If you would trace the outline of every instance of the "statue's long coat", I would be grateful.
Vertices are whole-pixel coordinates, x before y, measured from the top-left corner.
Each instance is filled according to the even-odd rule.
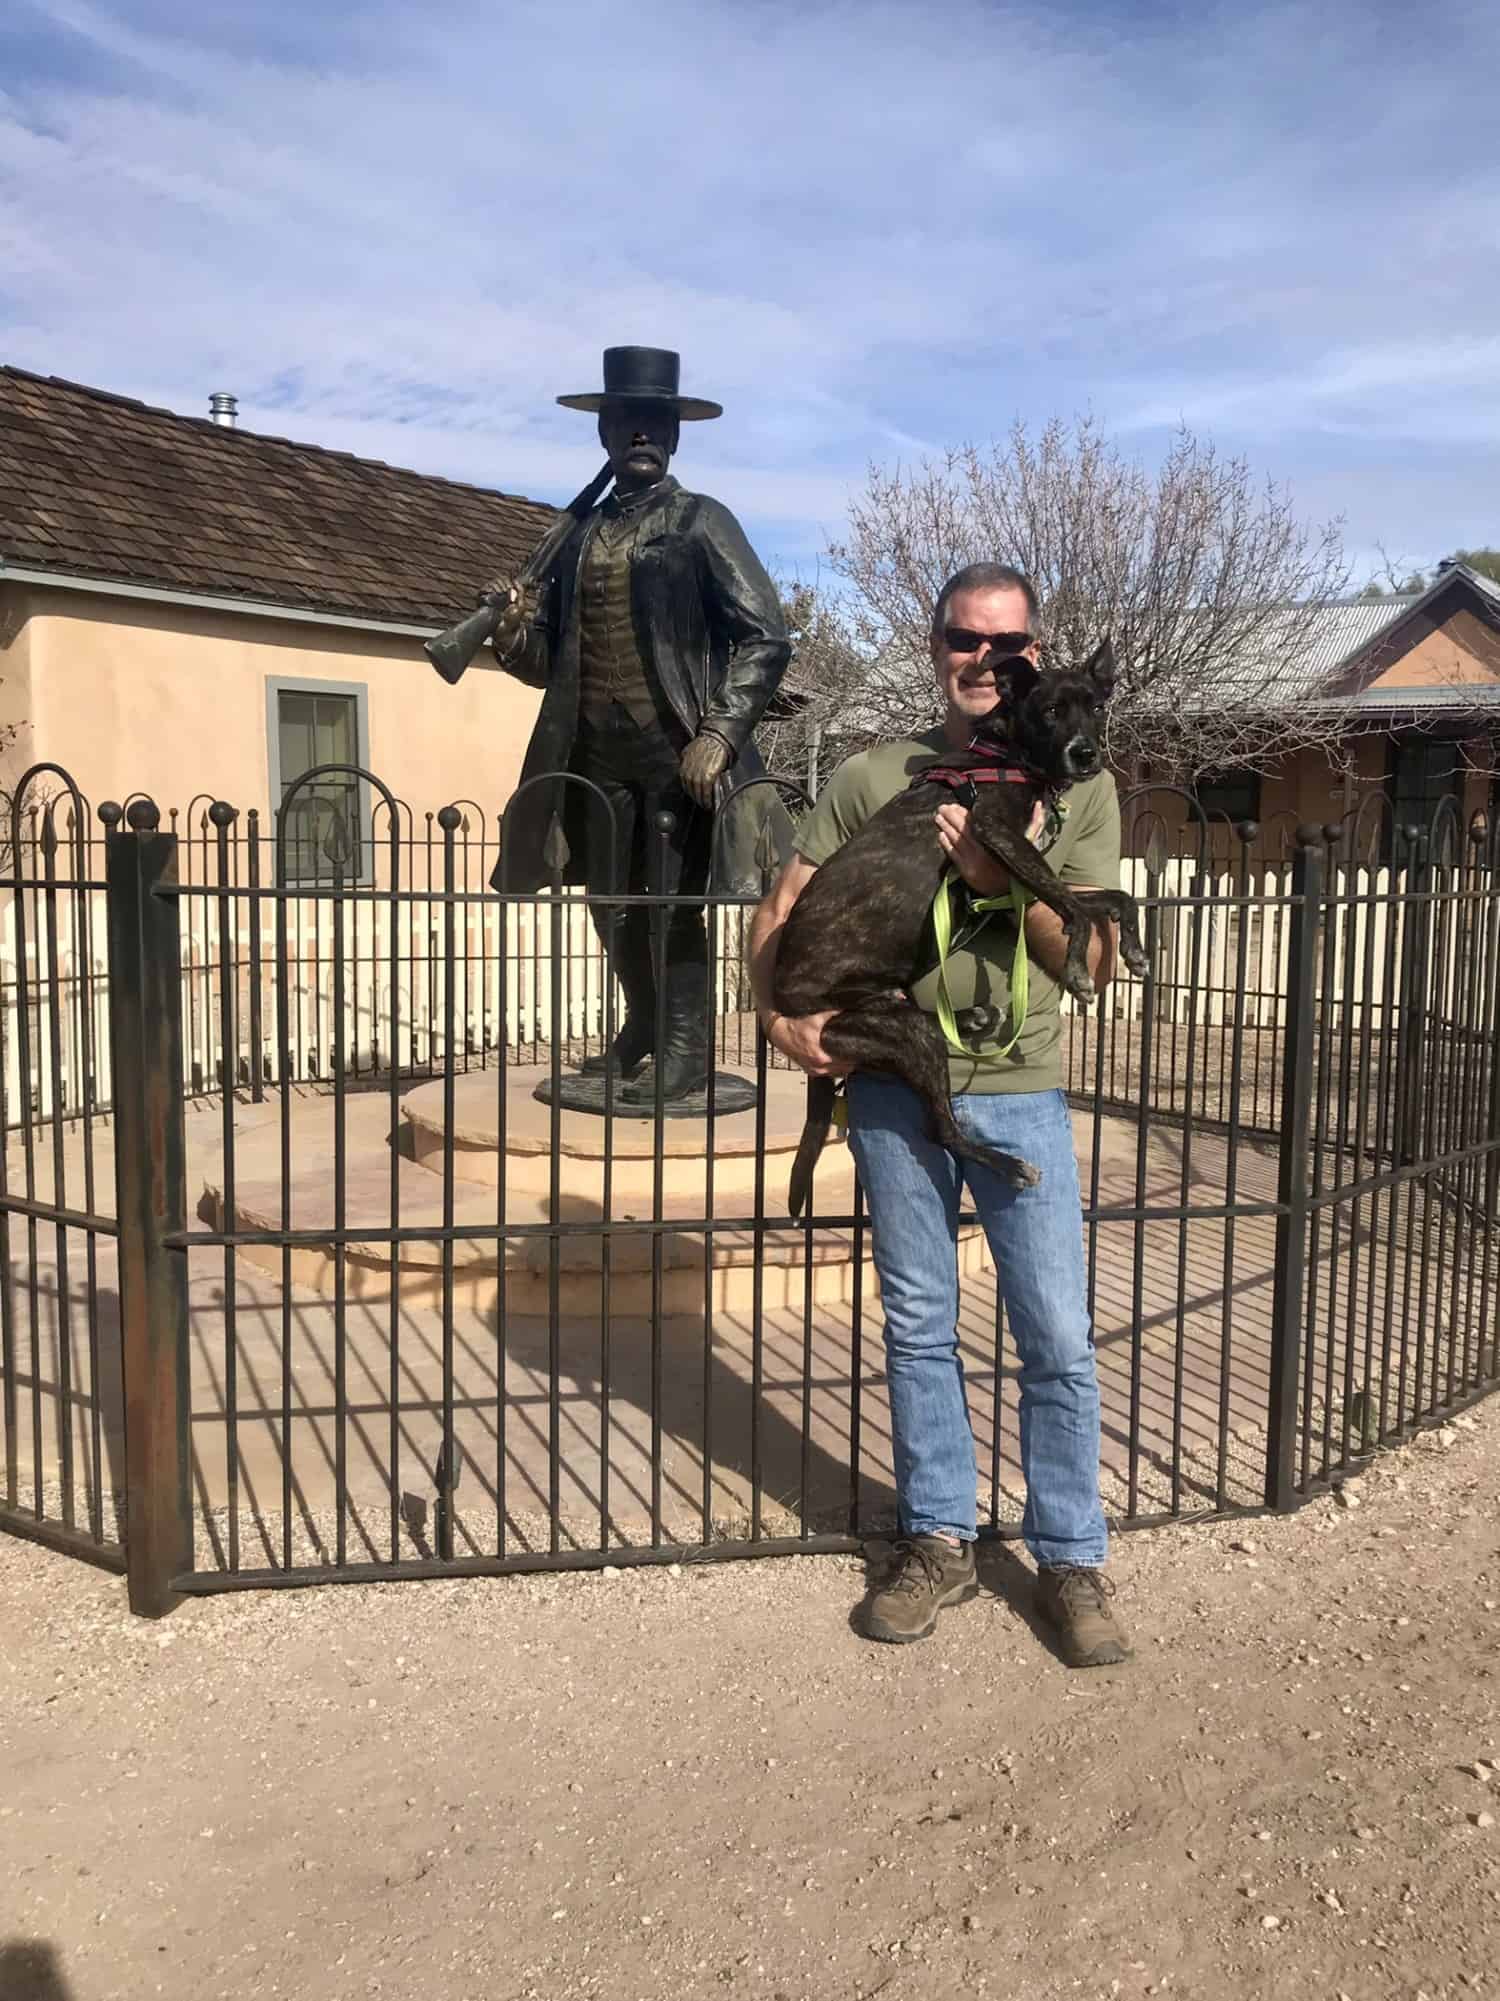
[[[730,743],[736,755],[718,783],[712,890],[760,893],[768,855],[773,865],[790,849],[790,822],[772,787],[763,783],[736,804],[736,797],[766,772],[750,738],[785,671],[791,650],[777,593],[732,513],[716,500],[684,491],[670,479],[660,500],[649,503],[633,542],[630,583],[632,611],[643,658],[689,738],[705,725]],[[537,622],[526,648],[508,670],[545,693],[516,794],[506,816],[494,887],[525,892],[546,886],[553,878],[547,837],[556,815],[568,845],[563,882],[587,882],[582,785],[545,781],[568,769],[578,722],[580,670],[577,589],[581,566],[598,510],[568,538],[546,580]]]

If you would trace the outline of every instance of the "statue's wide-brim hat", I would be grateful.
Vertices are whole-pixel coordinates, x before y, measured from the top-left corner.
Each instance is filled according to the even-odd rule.
[[[682,421],[707,420],[722,415],[722,404],[706,399],[681,395],[679,388],[680,356],[674,351],[647,347],[621,346],[603,350],[603,391],[560,396],[555,400],[564,407],[591,413],[601,412],[608,404],[624,401],[661,404],[672,409]]]

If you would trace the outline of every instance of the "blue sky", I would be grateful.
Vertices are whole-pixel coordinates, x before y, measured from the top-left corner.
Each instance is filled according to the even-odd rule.
[[[736,508],[768,560],[810,568],[869,460],[908,459],[1030,419],[1090,409],[1146,458],[1182,417],[1290,486],[1308,516],[1343,515],[1354,560],[1428,561],[1456,544],[1500,541],[1500,306],[1500,7],[1478,4],[1296,6],[893,4],[880,0],[390,0],[119,0],[10,0],[0,14],[0,359],[202,414],[210,389],[234,390],[248,425],[554,500],[583,484],[598,460],[589,420],[557,409],[554,394],[595,386],[603,344],[633,340],[681,348],[685,386],[726,403],[723,421],[686,428],[678,472]]]

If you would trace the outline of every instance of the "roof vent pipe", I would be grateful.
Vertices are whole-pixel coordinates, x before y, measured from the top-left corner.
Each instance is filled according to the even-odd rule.
[[[211,421],[217,425],[228,428],[235,428],[237,421],[237,398],[232,394],[221,392],[215,392],[210,395],[209,404]]]

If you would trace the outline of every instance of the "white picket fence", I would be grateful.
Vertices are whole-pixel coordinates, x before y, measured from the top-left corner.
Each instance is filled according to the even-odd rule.
[[[1291,927],[1291,864],[1270,863],[1242,871],[1173,859],[1153,876],[1144,861],[1132,858],[1122,865],[1122,885],[1142,903],[1144,931],[1154,918],[1155,941],[1152,1007],[1157,1021],[1213,1028],[1271,1029],[1284,1027]],[[1397,898],[1398,882],[1389,868],[1339,863],[1333,871],[1325,924],[1326,942],[1317,970],[1318,993],[1336,1008],[1346,998],[1362,1010],[1372,1030],[1384,1027],[1384,1010],[1396,997],[1386,992],[1399,976],[1407,906]],[[1134,1022],[1141,1017],[1146,1002],[1146,985],[1122,970],[1104,997],[1105,1018]],[[1079,1011],[1066,996],[1064,1011]]]
[[[375,895],[287,900],[284,951],[279,947],[276,900],[199,890],[181,896],[184,1085],[191,1094],[252,1078],[252,1021],[258,1017],[261,1072],[267,1083],[330,1078],[341,1016],[343,1063],[354,1074],[438,1067],[444,1061],[449,1003],[447,916],[440,896],[399,902]],[[1142,861],[1126,862],[1121,881],[1142,900],[1157,934],[1153,1006],[1157,1022],[1264,1031],[1284,1025],[1290,930],[1290,864],[1275,863],[1240,874],[1174,859],[1152,879]],[[36,1116],[82,1108],[91,1078],[94,1105],[111,1102],[106,924],[102,891],[59,887],[52,898],[27,886],[24,967],[19,964],[17,895],[0,896],[0,1008],[6,1124],[15,1126],[21,1109],[24,1004],[31,1105]],[[546,1043],[598,1037],[605,1027],[605,966],[583,902],[509,904],[475,894],[455,901],[452,920],[454,1043],[461,1064]],[[1348,996],[1368,1033],[1384,1029],[1410,915],[1389,869],[1338,864],[1333,873],[1319,988],[1334,1009]],[[749,910],[725,906],[717,915],[718,1010],[726,1018],[750,1006],[743,953]],[[1457,969],[1472,953],[1434,954],[1423,980],[1427,1007],[1453,1018],[1466,1004]],[[1146,987],[1123,973],[1106,993],[1102,1018],[1132,1023],[1142,1016]],[[222,1013],[228,966],[233,1046],[226,1064]],[[285,979],[286,1062],[278,1026],[278,977]],[[1237,996],[1242,932],[1245,992]]]
[[[275,901],[264,897],[253,917],[250,898],[209,893],[181,898],[183,1077],[189,1095],[252,1079],[254,1041],[266,1083],[326,1081],[339,1058],[347,1074],[372,1075],[396,1067],[418,1073],[443,1066],[449,1030],[450,939],[443,901],[345,898],[336,915],[330,899],[290,898],[279,937]],[[18,915],[13,894],[0,901],[0,1032],[6,1125],[21,1118],[23,1057],[34,1117],[109,1105],[112,1099],[107,936],[103,892],[58,890],[51,911],[27,889],[24,978],[18,966]],[[549,1043],[555,1033],[567,1044],[602,1036],[606,1025],[606,968],[586,906],[570,895],[555,910],[546,902],[504,905],[489,897],[455,902],[451,938],[453,1043],[460,1065]],[[742,951],[749,913],[728,907],[717,914],[718,1012],[730,1017],[749,1005]],[[226,1064],[223,1002],[228,987],[230,1051]]]

